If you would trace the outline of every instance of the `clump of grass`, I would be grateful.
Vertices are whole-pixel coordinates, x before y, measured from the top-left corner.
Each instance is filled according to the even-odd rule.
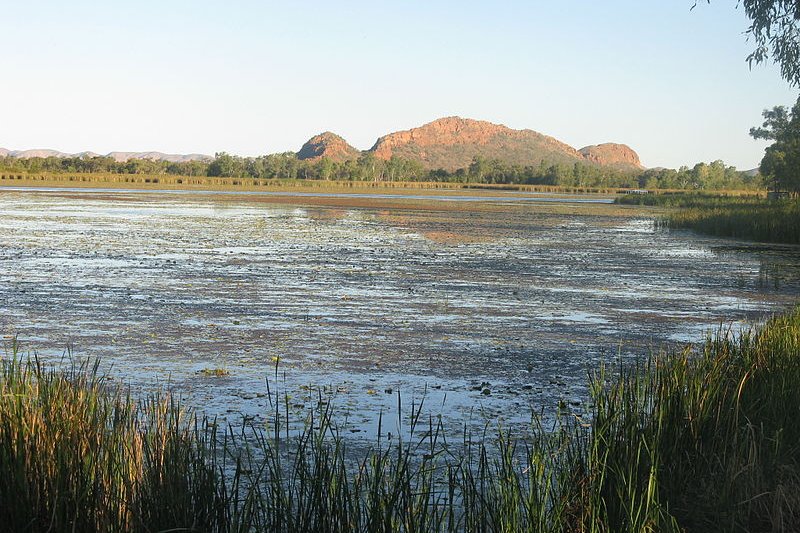
[[[560,531],[796,531],[800,518],[800,318],[799,310],[773,319],[757,331],[736,335],[722,330],[698,349],[662,355],[613,374],[603,367],[591,376],[593,407],[584,419],[565,414],[554,428],[543,428],[535,418],[526,432],[499,429],[479,435],[447,435],[439,419],[423,413],[423,403],[414,404],[400,419],[410,430],[388,441],[379,421],[378,441],[364,450],[339,435],[331,403],[309,412],[304,431],[290,432],[288,396],[269,395],[268,430],[250,426],[218,427],[215,422],[191,417],[167,397],[138,402],[106,387],[95,365],[48,371],[34,359],[23,361],[15,353],[3,363],[0,396],[0,523],[11,530],[152,531],[167,529],[209,531]]]
[[[766,198],[761,194],[736,192],[732,193],[708,192],[661,192],[641,195],[637,194],[629,194],[618,196],[615,200],[615,204],[628,205],[639,205],[665,207],[694,208],[735,207],[754,207],[768,205]]]
[[[45,368],[39,361],[19,358],[15,347],[10,356],[3,360],[0,379],[0,528],[9,531],[148,531],[184,527],[208,530],[225,519],[224,499],[219,495],[219,477],[209,454],[209,434],[183,411],[170,397],[156,397],[137,403],[118,389],[109,389],[96,365],[74,364],[66,369]]]
[[[230,375],[230,371],[223,367],[210,367],[201,369],[198,373],[205,376],[214,377],[222,377]]]
[[[697,208],[681,210],[669,216],[665,224],[670,228],[685,228],[717,236],[764,242],[791,244],[800,244],[800,200],[781,200],[777,201],[760,203],[756,205],[709,208]]]
[[[628,369],[608,385],[602,372],[595,379],[595,408],[592,432],[587,448],[586,471],[591,502],[586,508],[601,513],[593,517],[615,531],[791,531],[800,520],[800,429],[796,422],[800,413],[800,389],[793,385],[800,376],[800,311],[773,319],[759,331],[735,337],[725,331],[706,342],[698,355],[689,351],[656,358],[642,368]]]
[[[684,194],[628,195],[619,198],[615,201],[620,204],[643,205],[680,208],[674,212],[670,213],[659,223],[663,226],[672,229],[688,229],[711,235],[763,242],[791,244],[800,244],[800,200],[790,199],[771,201],[759,196],[727,196],[698,193],[686,193]]]

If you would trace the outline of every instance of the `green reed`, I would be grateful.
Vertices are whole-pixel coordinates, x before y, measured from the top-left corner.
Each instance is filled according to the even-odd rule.
[[[325,402],[309,412],[301,430],[290,430],[288,397],[271,393],[267,428],[243,424],[234,427],[191,415],[166,394],[138,401],[108,384],[94,363],[55,369],[20,356],[15,346],[4,359],[0,380],[0,531],[354,531],[375,532],[494,531],[793,531],[800,519],[800,310],[770,320],[758,330],[737,335],[722,330],[696,349],[657,355],[638,365],[616,369],[600,368],[590,376],[593,408],[584,415],[562,414],[554,427],[544,427],[535,415],[527,428],[488,428],[481,434],[447,434],[439,418],[426,413],[423,399],[404,410],[398,395],[399,420],[408,430],[389,441],[382,426],[374,443],[347,440],[339,434],[334,407]]]
[[[664,217],[658,224],[671,229],[688,229],[711,235],[763,242],[791,244],[800,244],[800,200],[794,199],[768,200],[757,196],[726,196],[697,193],[685,193],[683,194],[631,195],[620,197],[615,201],[620,204],[657,206],[677,209]]]

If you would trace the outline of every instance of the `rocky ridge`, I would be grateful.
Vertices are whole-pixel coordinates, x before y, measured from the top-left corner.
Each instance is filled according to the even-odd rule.
[[[553,137],[528,129],[517,130],[492,122],[455,117],[444,117],[418,127],[381,136],[370,149],[362,152],[350,145],[340,136],[328,131],[317,135],[308,140],[297,153],[298,159],[316,161],[324,157],[337,162],[358,159],[363,153],[387,160],[394,156],[420,162],[425,169],[443,169],[452,171],[469,166],[475,157],[500,160],[504,163],[525,166],[560,163],[568,164],[585,163],[628,169],[644,169],[635,150],[623,144],[609,143],[587,146],[579,150]],[[104,155],[120,162],[137,159],[174,162],[211,161],[212,157],[201,154],[168,154],[160,152],[125,152],[115,151]],[[37,157],[98,157],[95,152],[66,153],[53,150],[8,150],[0,147],[0,157],[32,158]]]
[[[577,162],[596,164],[621,168],[643,168],[635,151],[623,144],[611,143],[589,146],[579,150],[554,138],[529,129],[517,130],[491,122],[455,117],[444,117],[419,127],[393,133],[380,137],[372,147],[363,153],[369,153],[388,161],[392,156],[419,161],[427,169],[444,169],[450,171],[468,167],[475,157],[500,160],[507,164],[530,165],[561,163],[573,164]],[[310,139],[297,154],[299,159],[318,159],[325,157],[339,161],[356,158],[361,154],[337,135],[327,132]]]

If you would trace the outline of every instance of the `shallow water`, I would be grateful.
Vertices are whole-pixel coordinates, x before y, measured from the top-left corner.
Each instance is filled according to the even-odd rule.
[[[423,397],[431,413],[444,415],[448,426],[495,424],[522,425],[539,409],[550,411],[560,403],[580,414],[587,408],[586,373],[603,363],[631,362],[668,343],[694,342],[721,325],[736,329],[792,304],[799,293],[799,248],[758,246],[654,229],[653,219],[598,212],[562,214],[531,204],[481,211],[353,208],[256,204],[234,199],[115,192],[115,198],[0,191],[0,329],[7,340],[16,335],[26,349],[49,359],[60,358],[69,345],[77,357],[102,357],[110,376],[139,390],[166,384],[191,406],[236,422],[243,414],[260,422],[267,419],[277,390],[290,396],[287,405],[298,419],[321,399],[334,403],[344,434],[374,438],[379,412],[385,413],[384,430],[394,432],[399,398],[405,412]],[[204,369],[228,370],[228,376],[206,376]]]

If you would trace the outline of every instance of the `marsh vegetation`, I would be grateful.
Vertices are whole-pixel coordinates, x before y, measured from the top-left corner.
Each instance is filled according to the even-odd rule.
[[[800,311],[774,318],[758,330],[736,334],[723,330],[695,349],[662,354],[631,368],[599,368],[590,379],[592,407],[585,418],[563,413],[552,428],[541,427],[534,415],[525,436],[503,427],[489,427],[481,434],[447,434],[436,418],[423,416],[422,403],[407,407],[408,437],[375,441],[368,448],[352,450],[337,431],[336,408],[324,403],[306,412],[303,431],[290,434],[286,428],[289,398],[274,403],[271,426],[238,429],[189,413],[167,395],[135,401],[121,389],[109,386],[95,364],[54,370],[11,349],[2,362],[0,393],[0,521],[13,531],[154,531],[158,530],[253,531],[790,531],[800,518],[800,472],[795,458],[800,451],[800,392],[795,385],[800,379]]]
[[[711,235],[761,242],[791,244],[800,244],[800,200],[793,198],[770,200],[761,196],[725,196],[679,193],[635,196],[627,195],[619,198],[618,203],[625,205],[646,205],[676,208],[663,219],[662,224],[669,228],[680,229],[689,229]]]
[[[725,248],[714,240],[685,234],[679,239],[659,230],[645,212],[625,206],[512,203],[500,199],[459,203],[410,201],[401,207],[278,205],[261,201],[155,197],[105,191],[99,196],[66,193],[4,193],[0,237],[2,334],[24,341],[25,355],[11,345],[5,357],[0,392],[0,457],[0,520],[13,530],[154,531],[186,528],[202,531],[527,531],[760,530],[794,518],[794,436],[785,407],[797,404],[788,385],[798,371],[792,364],[800,318],[792,313],[749,335],[721,334],[695,349],[676,349],[732,316],[740,326],[787,306],[797,295],[799,275],[781,272],[779,291],[773,265],[798,263],[792,250],[744,246]],[[79,362],[102,357],[102,366],[61,360],[67,344]]]

